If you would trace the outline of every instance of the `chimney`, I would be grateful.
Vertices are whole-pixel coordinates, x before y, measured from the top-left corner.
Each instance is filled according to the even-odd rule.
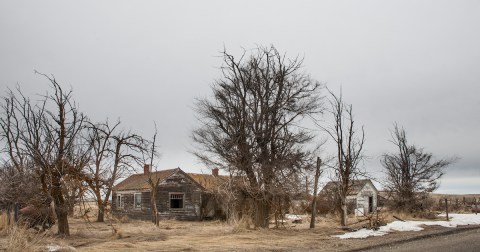
[[[218,176],[219,174],[219,169],[218,168],[214,168],[213,170],[212,168],[212,175],[214,176]]]
[[[150,173],[151,169],[150,171],[150,165],[148,164],[144,164],[144,174],[146,174]]]

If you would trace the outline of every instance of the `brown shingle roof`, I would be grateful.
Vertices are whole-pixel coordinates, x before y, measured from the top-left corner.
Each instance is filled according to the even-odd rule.
[[[132,190],[139,190],[150,189],[150,187],[148,183],[149,174],[146,174],[142,173],[140,174],[136,174],[132,175],[113,187],[113,190],[117,191]],[[151,172],[150,175],[154,179],[159,178],[161,182],[162,181],[166,178],[172,174],[177,170],[179,170],[179,168],[174,168],[176,169],[171,169],[154,172]]]
[[[188,173],[189,176],[203,187],[208,191],[210,191],[214,190],[220,186],[224,183],[228,181],[229,177],[220,175],[216,176],[209,174],[202,174]]]

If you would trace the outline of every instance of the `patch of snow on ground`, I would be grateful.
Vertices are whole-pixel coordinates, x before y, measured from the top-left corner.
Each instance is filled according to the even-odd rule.
[[[61,249],[62,249],[62,247],[57,245],[52,245],[54,244],[50,245],[49,245],[46,247],[49,252],[53,252],[58,251]]]
[[[291,220],[301,220],[307,216],[303,215],[299,215],[291,214],[287,214],[285,215],[286,219]]]
[[[353,232],[346,233],[342,235],[336,235],[333,237],[337,237],[341,239],[356,238],[365,238],[371,236],[381,236],[393,231],[419,231],[423,230],[422,225],[432,226],[433,225],[437,225],[445,227],[454,228],[460,225],[480,225],[480,215],[470,214],[450,214],[449,217],[450,221],[406,221],[404,222],[400,221],[396,221],[389,223],[385,226],[380,227],[378,231],[366,229],[361,229],[357,231]],[[440,215],[440,217],[445,217],[445,215]]]

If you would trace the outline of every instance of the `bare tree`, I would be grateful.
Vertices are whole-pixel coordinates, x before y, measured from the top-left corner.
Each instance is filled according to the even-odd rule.
[[[0,140],[4,144],[0,152],[7,154],[0,170],[0,200],[1,204],[10,209],[17,203],[24,204],[33,197],[32,192],[36,192],[35,187],[30,183],[34,174],[25,169],[25,163],[29,162],[28,157],[25,152],[20,138],[20,134],[22,125],[18,118],[17,105],[18,102],[13,91],[8,89],[6,96],[2,98],[2,102],[0,105],[1,112],[0,121]]]
[[[444,169],[455,161],[455,159],[446,159],[434,160],[433,155],[426,152],[421,148],[408,144],[405,131],[395,123],[391,142],[398,148],[398,153],[387,153],[382,156],[381,162],[386,172],[387,177],[386,186],[392,194],[393,203],[395,208],[406,211],[414,211],[423,210],[422,199],[428,193],[432,192],[438,188],[438,180],[444,175]]]
[[[328,112],[333,116],[333,126],[321,127],[334,141],[337,149],[336,159],[338,159],[334,168],[335,172],[335,179],[339,184],[336,190],[338,194],[341,212],[341,225],[345,227],[348,226],[347,197],[352,188],[357,176],[366,174],[358,167],[360,161],[364,158],[363,153],[363,146],[365,139],[363,125],[360,131],[355,128],[352,105],[347,104],[343,101],[341,92],[339,97],[329,90],[330,96],[329,102],[330,104],[330,109]]]
[[[27,157],[23,149],[20,137],[21,127],[23,126],[19,120],[18,116],[17,107],[18,101],[13,91],[12,90],[8,90],[7,95],[3,99],[1,106],[2,115],[0,118],[0,140],[3,140],[5,142],[5,146],[1,151],[8,154],[8,159],[12,166],[20,175],[23,174],[25,166],[24,164]],[[17,85],[17,90],[20,94],[20,88]]]
[[[201,126],[193,131],[193,139],[200,147],[194,154],[208,166],[222,168],[232,175],[245,178],[243,189],[248,197],[254,201],[253,215],[255,226],[267,227],[272,204],[280,199],[288,187],[287,181],[292,181],[291,177],[304,168],[307,160],[311,160],[311,153],[305,150],[305,144],[310,142],[313,137],[307,130],[299,126],[300,121],[307,115],[317,113],[321,110],[320,84],[301,72],[302,59],[296,58],[288,60],[273,47],[257,47],[248,57],[245,52],[238,60],[224,50],[223,55],[222,77],[213,84],[213,100],[202,99],[197,102],[197,110]]]
[[[112,125],[107,121],[104,123],[90,124],[88,140],[92,146],[92,155],[93,163],[89,165],[87,178],[85,180],[96,199],[98,208],[97,222],[104,222],[105,209],[107,206],[115,183],[129,168],[133,168],[134,164],[139,164],[141,160],[141,156],[146,149],[145,141],[141,136],[118,129],[120,121]]]
[[[8,116],[2,119],[2,125],[4,136],[7,140],[6,148],[11,162],[20,173],[22,169],[31,169],[39,182],[41,193],[51,200],[58,222],[58,235],[69,236],[68,215],[68,205],[65,192],[65,182],[67,178],[74,178],[83,172],[82,162],[84,155],[78,145],[79,136],[84,128],[85,116],[77,110],[76,104],[72,101],[72,91],[64,91],[53,77],[41,74],[48,79],[51,85],[52,94],[45,94],[39,103],[34,104],[26,97],[22,93],[18,87],[16,94],[10,92],[9,98],[4,100],[6,104],[3,104],[4,111]],[[29,160],[28,166],[24,160]]]
[[[149,172],[148,175],[148,182],[151,192],[150,190],[150,195],[152,215],[152,221],[158,228],[159,224],[159,221],[157,203],[156,204],[157,194],[158,190],[161,179],[157,172]],[[155,158],[159,156],[157,149],[156,143],[157,131],[157,127],[155,122],[155,130],[150,147],[149,156],[150,162],[149,166],[149,170],[153,168],[153,163]]]
[[[85,181],[96,199],[98,210],[97,217],[97,221],[102,222],[104,221],[104,215],[106,206],[108,202],[108,198],[105,198],[104,190],[107,186],[110,173],[110,169],[112,169],[111,156],[112,158],[112,136],[115,130],[120,125],[119,121],[112,125],[107,121],[104,123],[90,124],[87,138],[92,148],[92,161],[87,168],[88,168],[88,172]]]

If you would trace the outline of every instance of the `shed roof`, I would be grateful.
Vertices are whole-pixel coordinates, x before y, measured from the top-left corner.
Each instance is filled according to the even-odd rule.
[[[350,191],[349,191],[348,195],[357,195],[364,187],[367,183],[372,183],[373,186],[373,184],[370,179],[364,179],[360,180],[353,180],[351,183]],[[341,182],[337,181],[330,181],[324,186],[321,192],[322,193],[326,193],[333,190],[339,186]]]

